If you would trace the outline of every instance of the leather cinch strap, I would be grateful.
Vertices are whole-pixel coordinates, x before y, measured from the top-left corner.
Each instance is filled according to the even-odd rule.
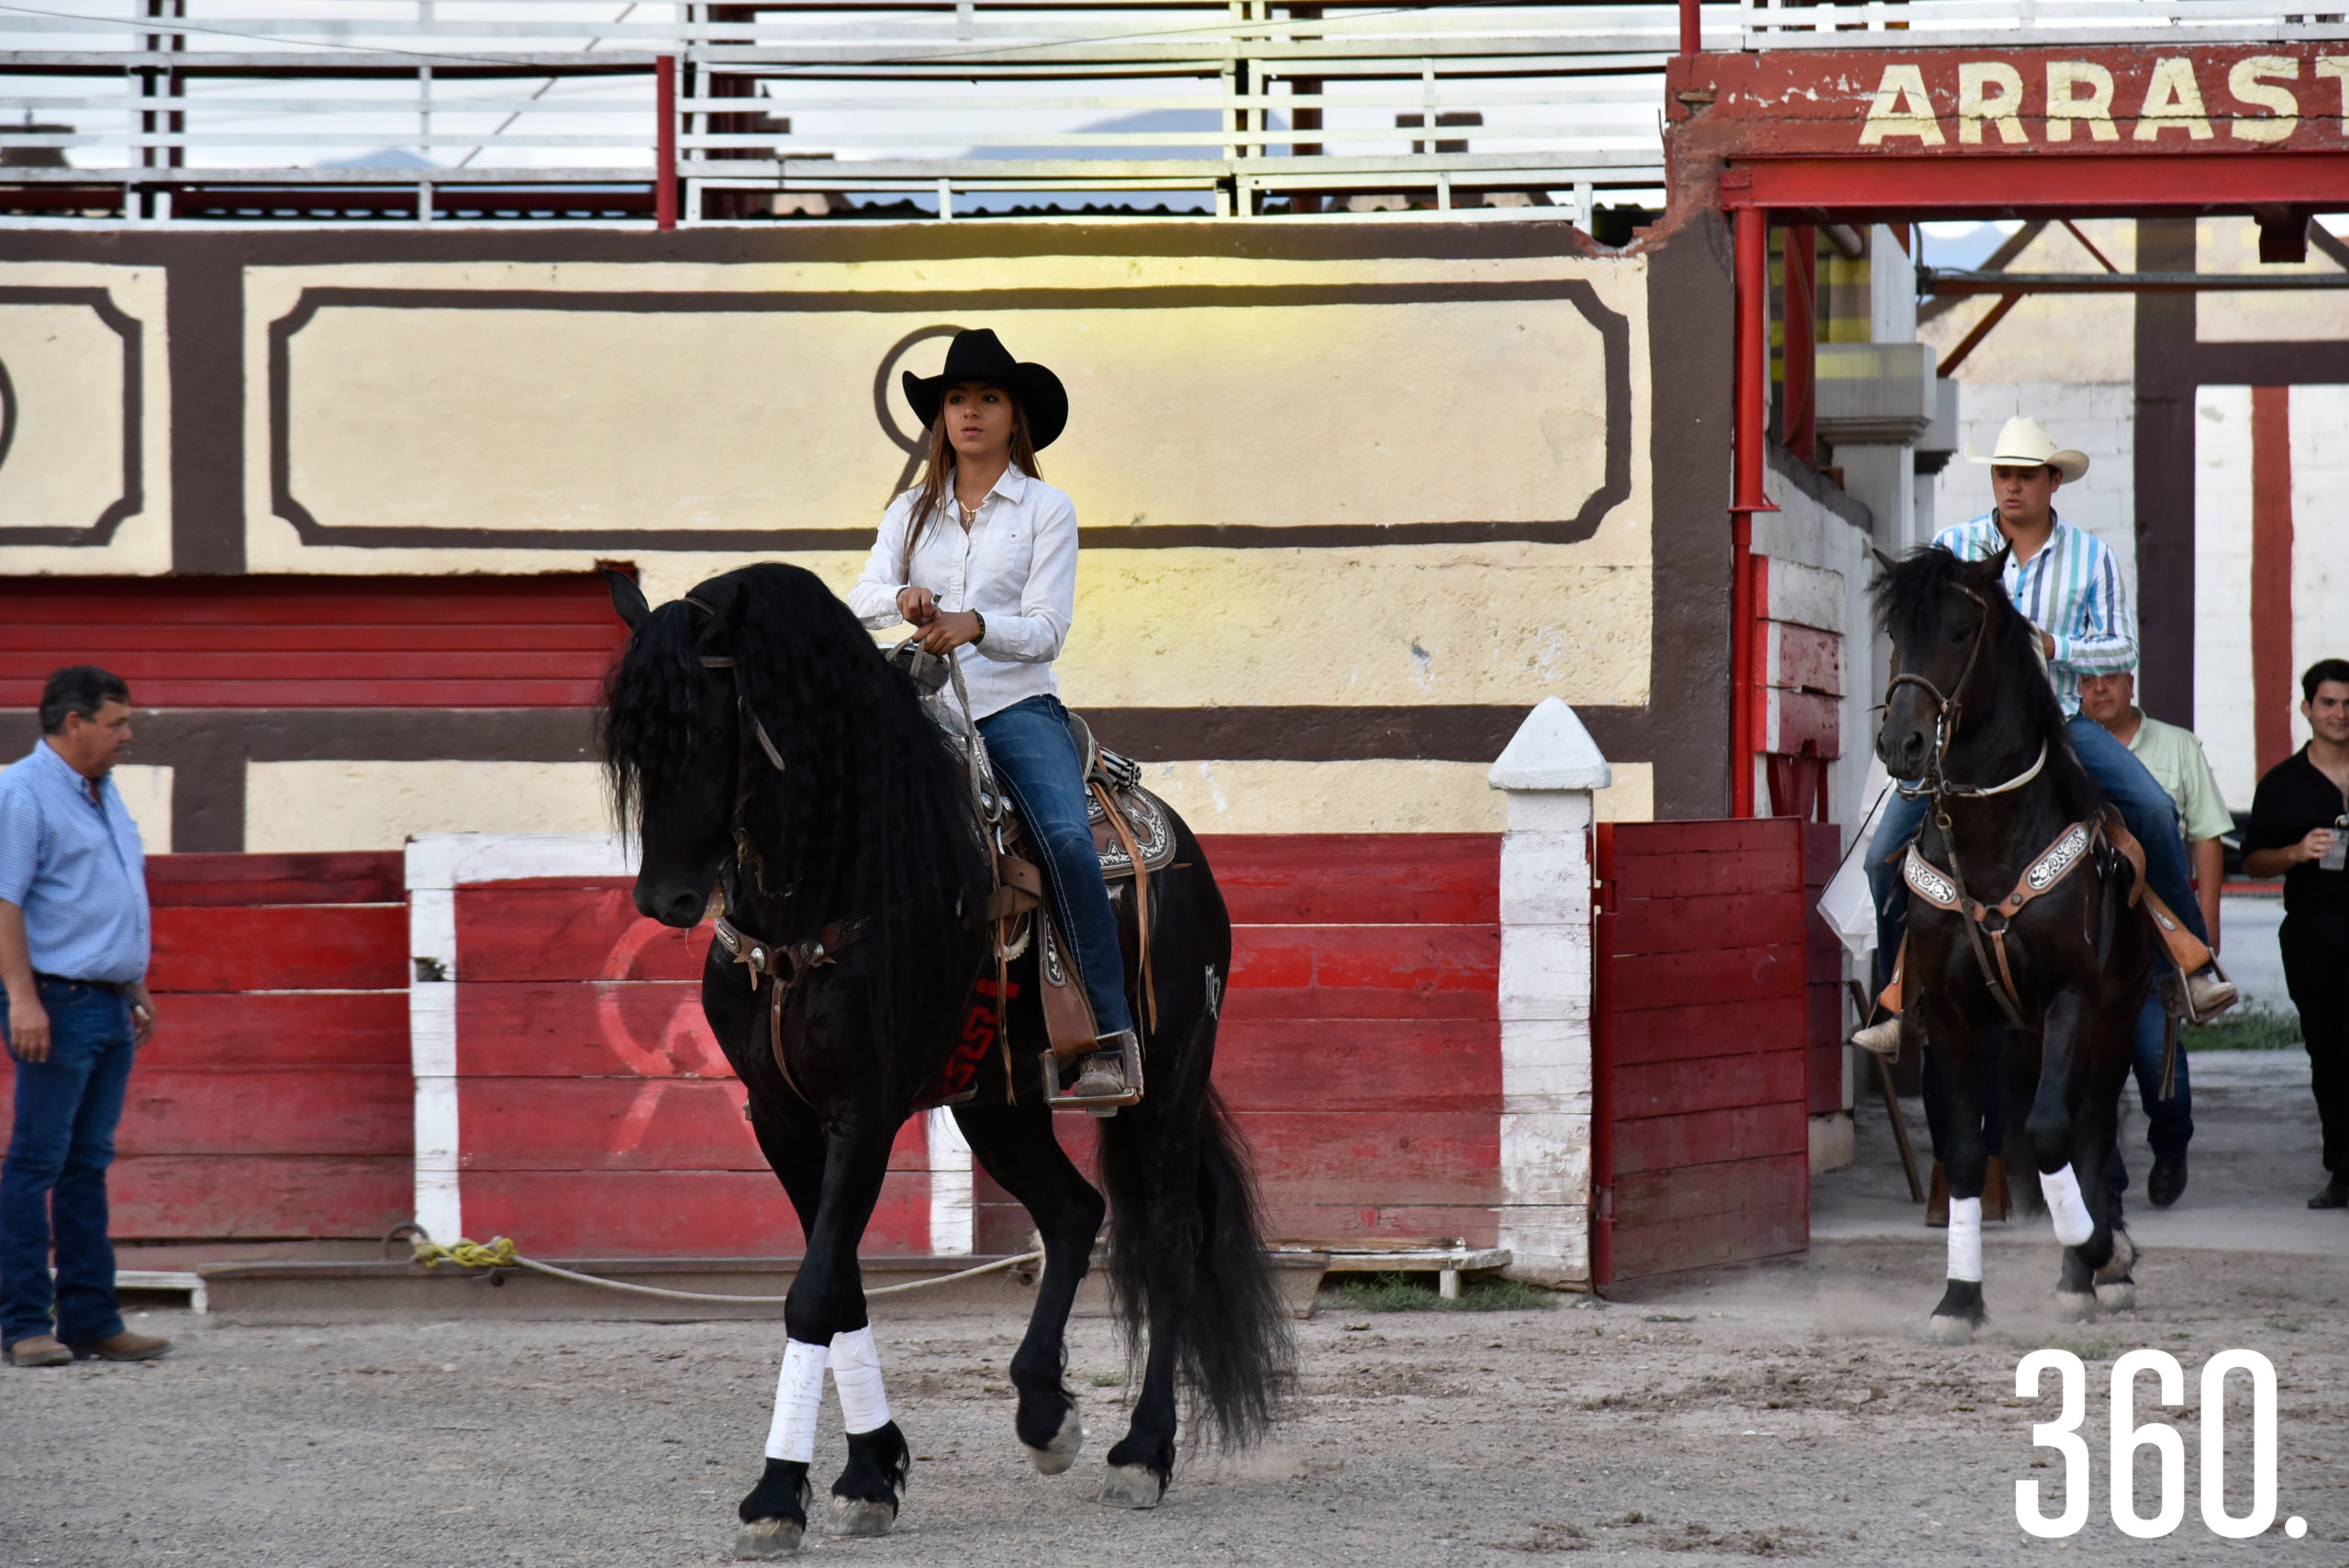
[[[2086,862],[2099,839],[2108,839],[2115,824],[2106,821],[2106,815],[2068,825],[2026,868],[2010,893],[1996,906],[1985,906],[1966,895],[1956,876],[1930,863],[1912,841],[1903,860],[1903,878],[1912,894],[1938,908],[1960,914],[1984,980],[2011,1022],[2021,1029],[2028,1027],[2021,1012],[2019,989],[2012,975],[2005,939],[2011,918],[2031,902],[2054,890]],[[1990,940],[1987,951],[1982,938],[1987,931]]]
[[[812,1107],[813,1102],[796,1083],[788,1065],[783,1033],[784,1016],[788,999],[810,970],[835,963],[835,953],[865,936],[870,923],[862,917],[828,923],[817,937],[783,947],[766,943],[743,931],[721,913],[714,921],[717,939],[734,962],[750,970],[750,984],[754,993],[763,983],[769,986],[769,1032],[772,1055],[789,1089]]]

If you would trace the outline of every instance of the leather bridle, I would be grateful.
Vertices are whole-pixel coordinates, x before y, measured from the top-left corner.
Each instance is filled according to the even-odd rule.
[[[1959,585],[1954,589],[1975,605],[1981,615],[1959,677],[1946,695],[1922,674],[1896,673],[1887,685],[1887,709],[1894,693],[1904,684],[1916,686],[1934,702],[1936,709],[1934,745],[1922,779],[1895,785],[1905,797],[1928,796],[1948,856],[1954,895],[1953,901],[1932,900],[1938,906],[1959,913],[1987,989],[2017,1029],[2028,1030],[2007,959],[2005,936],[2010,916],[2042,888],[2026,895],[2021,887],[1999,906],[1986,907],[1965,895],[1965,883],[1947,802],[1953,798],[1983,799],[2019,789],[2041,773],[2047,761],[2050,746],[2044,740],[2032,764],[2020,774],[1994,785],[1954,784],[1946,775],[1946,757],[1963,717],[1963,693],[1972,678],[1987,639],[1990,612],[1986,597],[1971,589]],[[1923,859],[1912,841],[1903,852]],[[2084,856],[2075,855],[2062,869],[2066,873]],[[1983,941],[1987,928],[1991,944]],[[1989,947],[1996,947],[1995,966]],[[1994,917],[1998,925],[1985,927]]]
[[[830,922],[815,937],[782,947],[748,933],[732,917],[731,898],[715,919],[716,937],[733,962],[746,968],[754,996],[762,984],[769,987],[768,1015],[771,1053],[787,1086],[806,1103],[814,1105],[791,1074],[784,1041],[784,1020],[788,1000],[812,969],[834,964],[836,952],[865,935],[869,922],[862,917]],[[748,833],[746,815],[757,767],[751,742],[778,774],[788,771],[781,752],[748,703],[738,661],[731,655],[700,655],[704,669],[730,671],[738,716],[736,785],[730,826],[735,847],[735,873],[726,878],[729,889],[745,870],[763,896],[774,896],[766,884],[764,864]],[[715,614],[710,606],[687,595],[685,602],[707,614]]]

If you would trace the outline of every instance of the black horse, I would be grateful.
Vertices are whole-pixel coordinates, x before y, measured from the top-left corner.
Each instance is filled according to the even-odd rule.
[[[960,766],[906,676],[889,665],[846,606],[804,569],[763,563],[718,577],[655,610],[628,578],[612,574],[614,605],[633,633],[607,684],[603,751],[620,819],[642,845],[636,906],[670,927],[693,928],[722,883],[728,922],[755,940],[774,973],[761,981],[714,941],[704,969],[706,1018],[748,1091],[751,1123],[804,1229],[807,1255],[785,1300],[785,1384],[810,1364],[820,1399],[824,1347],[869,1325],[856,1255],[900,1124],[941,1084],[959,1045],[975,1093],[952,1112],[978,1162],[1034,1217],[1047,1255],[1028,1333],[1010,1364],[1018,1437],[1047,1474],[1069,1468],[1083,1434],[1064,1376],[1066,1319],[1105,1216],[1105,1201],[1063,1153],[1035,1093],[1045,1029],[1034,1006],[1033,948],[1015,970],[1008,1026],[1020,1072],[989,1039],[995,969],[984,922],[990,889],[987,862]],[[1174,865],[1149,879],[1157,1024],[1149,1037],[1148,1098],[1102,1124],[1101,1169],[1109,1191],[1111,1290],[1130,1343],[1148,1347],[1129,1433],[1110,1450],[1102,1501],[1146,1507],[1158,1502],[1174,1464],[1178,1368],[1224,1440],[1245,1444],[1267,1427],[1294,1359],[1286,1318],[1271,1279],[1242,1145],[1208,1080],[1231,940],[1227,912],[1197,840],[1180,822]],[[879,1534],[894,1523],[910,1453],[894,1420],[850,1437],[848,1463],[832,1488],[835,1530]],[[739,1554],[775,1557],[795,1549],[807,1524],[808,1462],[773,1455],[740,1510]],[[1136,957],[1132,898],[1119,899],[1130,977]]]
[[[1902,868],[1910,892],[1904,976],[1904,1029],[1923,1034],[1945,1096],[1943,1160],[1952,1195],[1947,1288],[1929,1324],[1934,1339],[1964,1343],[1983,1320],[1978,1209],[1989,1157],[1982,1125],[1987,1095],[2003,1095],[2007,1168],[2041,1172],[2038,1189],[2065,1246],[2058,1305],[2073,1317],[2134,1303],[2131,1245],[2104,1178],[2152,965],[2152,938],[2133,902],[2141,873],[2121,849],[2127,835],[2074,753],[2031,628],[2002,588],[2005,553],[1971,564],[1937,547],[1885,565],[1876,591],[1879,626],[1891,636],[1893,676],[1876,750],[1894,777],[1932,800],[1926,821]],[[2002,1030],[2009,1049],[1990,1049]]]

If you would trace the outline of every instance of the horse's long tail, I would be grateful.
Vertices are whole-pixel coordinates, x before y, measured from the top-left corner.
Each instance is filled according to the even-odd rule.
[[[1209,1085],[1202,1090],[1191,1138],[1196,1147],[1195,1243],[1189,1299],[1175,1326],[1182,1374],[1208,1423],[1228,1447],[1248,1447],[1265,1434],[1293,1379],[1295,1350],[1288,1312],[1276,1289],[1264,1249],[1256,1189],[1241,1139],[1216,1091]],[[1108,1267],[1113,1302],[1130,1345],[1141,1345],[1150,1317],[1152,1247],[1180,1247],[1184,1237],[1153,1234],[1151,1171],[1170,1133],[1147,1102],[1104,1125],[1101,1172],[1110,1197],[1112,1246]],[[1171,1095],[1159,1104],[1163,1110],[1186,1096]]]

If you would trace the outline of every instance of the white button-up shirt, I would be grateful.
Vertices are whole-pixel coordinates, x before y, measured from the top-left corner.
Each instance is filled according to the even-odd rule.
[[[863,573],[848,595],[850,606],[866,627],[876,631],[904,625],[896,598],[908,585],[929,588],[941,611],[977,610],[985,622],[983,640],[956,650],[974,717],[983,718],[1036,695],[1058,694],[1051,664],[1063,648],[1073,618],[1079,532],[1072,503],[1063,492],[1027,474],[1011,464],[981,504],[976,520],[965,530],[951,491],[907,559],[907,538],[917,490],[899,495],[886,510]]]

